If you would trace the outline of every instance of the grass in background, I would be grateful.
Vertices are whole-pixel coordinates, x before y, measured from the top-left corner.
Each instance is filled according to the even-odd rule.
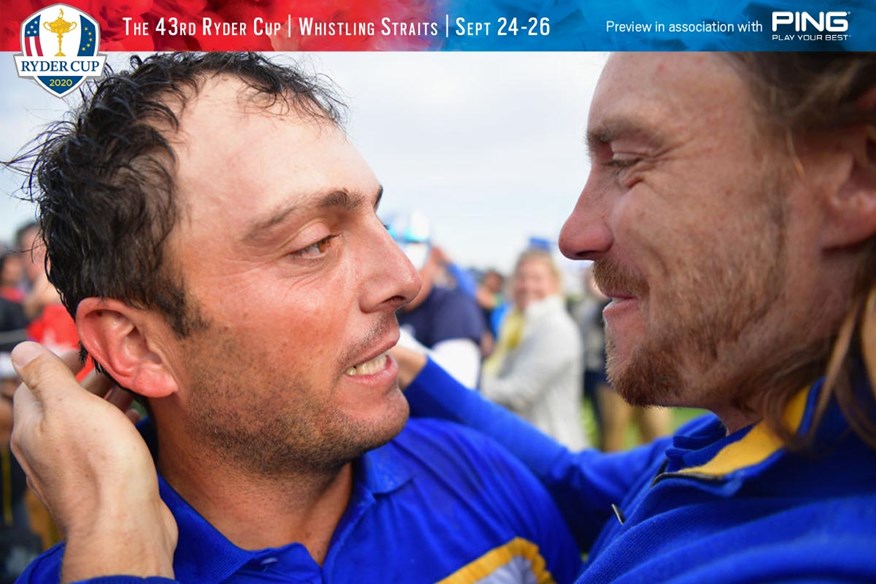
[[[671,417],[670,430],[674,432],[689,421],[708,412],[704,410],[695,408],[671,408]],[[585,399],[582,411],[582,422],[591,445],[598,445],[598,437],[597,428],[590,400]],[[627,428],[625,445],[627,449],[632,448],[639,445],[639,439],[638,430],[634,421]]]

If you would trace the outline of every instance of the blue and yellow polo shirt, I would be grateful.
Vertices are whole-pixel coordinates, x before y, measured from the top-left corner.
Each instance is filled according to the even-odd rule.
[[[449,423],[433,420],[412,420],[398,437],[387,444],[362,456],[354,465],[354,492],[333,536],[325,561],[319,566],[300,543],[263,550],[242,550],[230,542],[180,497],[167,482],[160,478],[160,495],[174,515],[179,527],[179,542],[174,559],[176,582],[205,584],[285,582],[330,583],[541,583],[574,581],[582,563],[567,527],[546,491],[524,467],[499,446],[479,434]],[[60,545],[37,559],[19,581],[33,583],[58,582],[63,551]],[[103,584],[128,584],[145,580],[123,576],[95,579]],[[150,582],[163,583],[172,581],[151,577]]]

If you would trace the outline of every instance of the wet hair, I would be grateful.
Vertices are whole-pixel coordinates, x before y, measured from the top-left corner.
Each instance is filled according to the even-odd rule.
[[[767,135],[786,147],[792,160],[796,159],[796,145],[807,139],[857,126],[864,126],[871,143],[870,159],[863,163],[871,165],[870,172],[876,172],[873,149],[876,142],[876,108],[863,108],[859,100],[868,92],[876,90],[876,53],[740,53],[726,55],[738,67],[751,89],[756,109]],[[781,422],[786,407],[800,386],[777,384],[762,397],[766,420],[792,446],[806,446],[831,400],[835,399],[854,431],[876,450],[876,232],[860,245],[861,259],[847,313],[834,337],[802,358],[787,369],[797,369],[793,379],[805,379],[808,384],[826,371],[827,375],[810,434],[803,437],[797,436]],[[869,388],[856,387],[852,381],[869,377]]]
[[[277,64],[255,53],[178,53],[131,59],[131,71],[110,72],[83,92],[83,102],[70,119],[55,123],[33,141],[25,153],[10,164],[27,172],[24,193],[38,205],[41,234],[47,245],[47,271],[50,282],[57,288],[65,306],[73,317],[80,302],[87,297],[113,298],[139,308],[158,309],[181,339],[204,324],[192,300],[187,298],[182,274],[168,260],[164,244],[182,213],[175,180],[176,155],[171,138],[179,129],[181,112],[200,92],[206,79],[220,75],[232,76],[245,84],[244,96],[254,104],[265,109],[279,107],[341,126],[343,106],[325,80],[305,74],[296,67]]]

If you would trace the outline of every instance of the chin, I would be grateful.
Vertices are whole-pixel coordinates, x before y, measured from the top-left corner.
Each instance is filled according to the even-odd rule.
[[[612,350],[607,359],[607,373],[612,386],[625,401],[635,406],[673,406],[680,405],[679,398],[683,391],[683,384],[676,357],[672,350],[653,348],[649,351],[644,347],[639,347],[624,358],[620,358],[616,352]]]
[[[403,429],[409,418],[409,405],[402,392],[398,391],[389,397],[381,409],[365,419],[361,419],[355,425],[363,429],[363,437],[367,437],[368,444],[364,449],[369,450],[385,444],[397,436]]]

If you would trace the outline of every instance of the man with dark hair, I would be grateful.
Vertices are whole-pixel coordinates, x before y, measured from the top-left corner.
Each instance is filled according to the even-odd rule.
[[[119,484],[129,501],[117,506],[111,489],[92,501],[58,503],[39,480],[40,466],[24,463],[67,535],[67,546],[53,549],[29,567],[23,582],[58,581],[63,564],[64,581],[114,574],[175,576],[181,582],[361,581],[458,582],[469,574],[515,581],[571,581],[580,565],[571,536],[546,492],[519,463],[479,434],[438,421],[407,422],[409,408],[396,382],[397,366],[387,355],[400,336],[395,312],[418,292],[418,276],[376,215],[383,189],[340,128],[338,100],[306,75],[253,54],[158,55],[101,81],[71,123],[56,126],[32,152],[41,226],[49,261],[49,276],[77,323],[84,349],[114,381],[149,402],[150,421],[141,429],[160,473],[156,483],[146,447],[119,418],[90,422],[87,431],[58,434],[61,450],[99,434],[108,441],[133,446],[111,473],[121,479],[134,467],[154,477],[140,485]],[[102,554],[96,565],[78,559],[83,546],[113,546],[132,537],[145,538],[118,555]],[[152,563],[154,553],[169,555]]]
[[[399,352],[412,410],[473,425],[503,443],[546,484],[589,558],[581,582],[680,582],[875,581],[874,522],[876,515],[876,70],[875,54],[728,54],[614,54],[603,71],[591,107],[587,140],[592,162],[589,178],[560,236],[560,246],[567,257],[594,260],[596,282],[611,300],[605,311],[609,378],[631,404],[704,407],[715,413],[684,426],[676,435],[626,453],[570,452],[465,390],[423,357]],[[36,397],[26,391],[21,413],[32,417],[18,442],[28,458],[48,469],[62,458],[39,449],[60,431],[38,435],[37,422],[78,429],[75,416],[51,408],[60,387],[73,393],[76,404],[92,397],[76,388],[62,368],[45,360],[21,367],[27,384],[38,387]],[[75,481],[61,482],[47,497],[68,513]],[[39,483],[53,488],[51,478],[72,470],[45,471]],[[117,462],[119,444],[96,449]],[[101,472],[96,484],[117,485],[112,474]],[[149,525],[167,533],[154,512]]]

